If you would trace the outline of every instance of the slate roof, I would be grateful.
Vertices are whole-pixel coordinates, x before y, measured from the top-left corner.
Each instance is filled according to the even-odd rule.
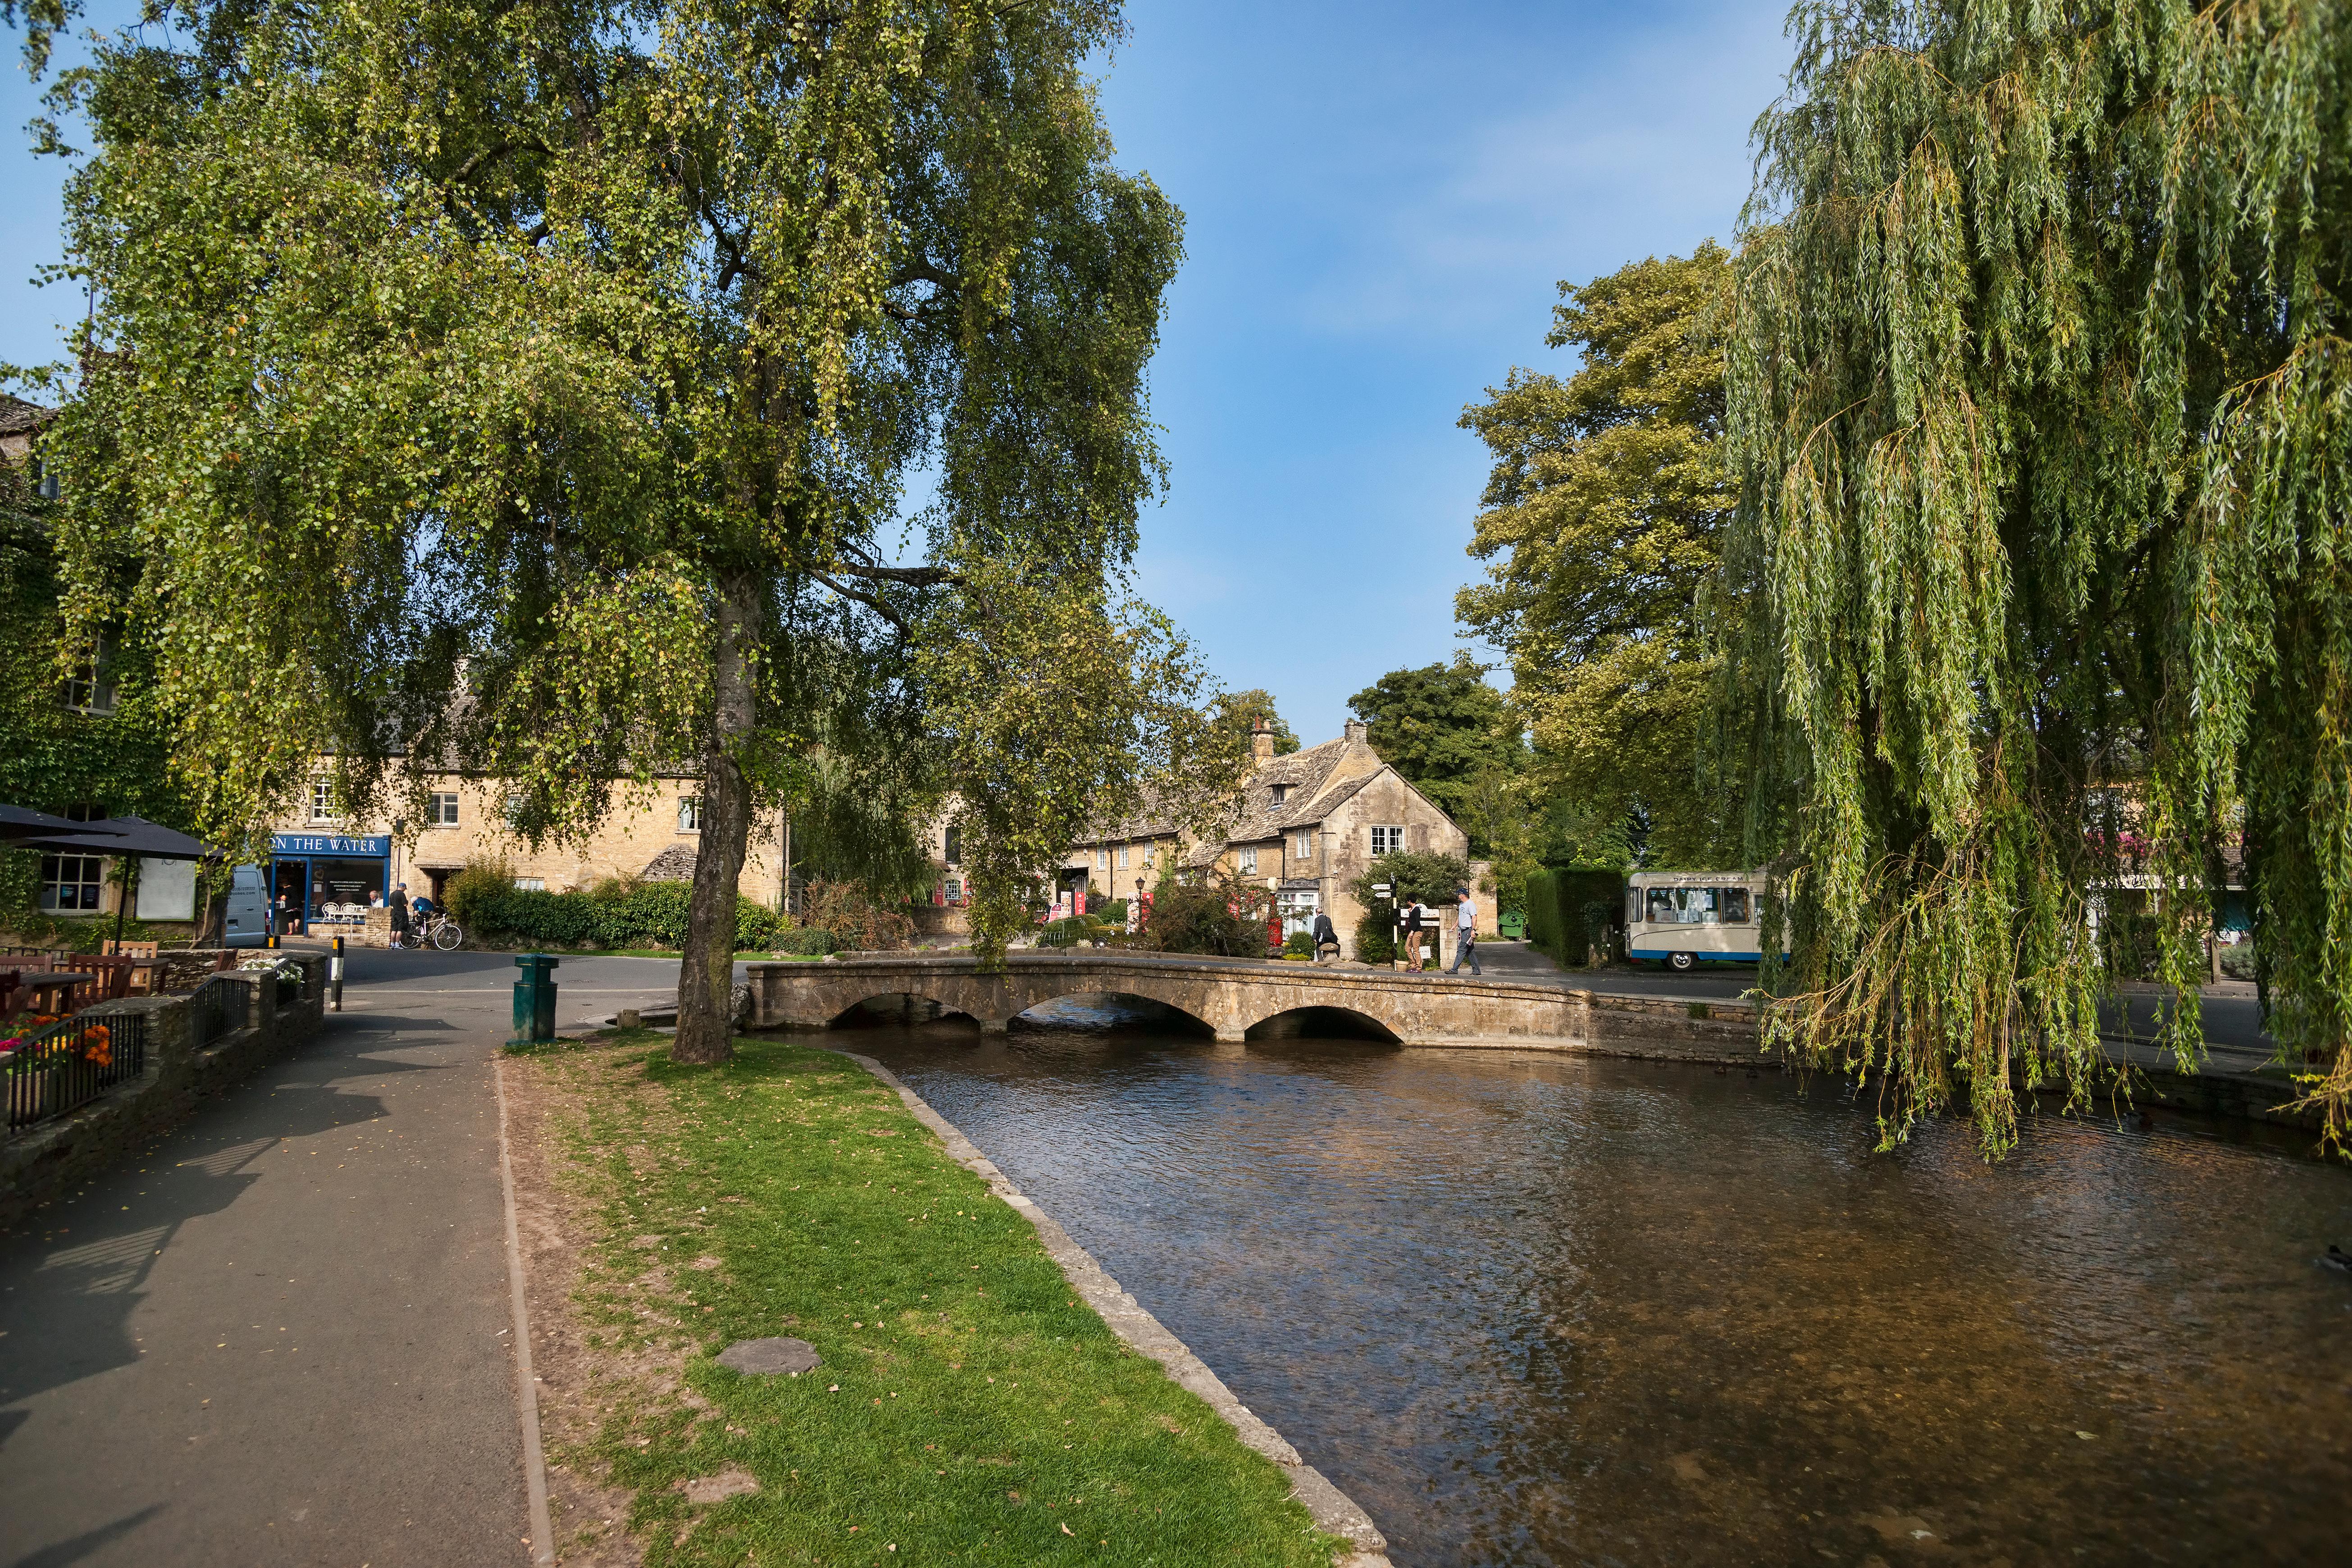
[[[659,852],[646,867],[641,874],[643,880],[663,882],[684,882],[692,880],[697,860],[697,850],[684,846],[674,846]]]
[[[0,437],[30,435],[44,427],[58,416],[56,410],[35,405],[5,394],[0,394]]]
[[[1368,742],[1344,736],[1263,763],[1247,777],[1232,808],[1224,834],[1193,846],[1186,863],[1197,868],[1213,863],[1229,845],[1256,843],[1277,838],[1291,830],[1318,825],[1379,776],[1385,765],[1372,755],[1372,766],[1334,784],[1330,780],[1354,745],[1370,749]],[[1141,811],[1128,819],[1094,825],[1074,843],[1074,848],[1152,837],[1183,837],[1182,822],[1161,801],[1149,799]],[[1272,798],[1276,785],[1287,786],[1280,805]]]

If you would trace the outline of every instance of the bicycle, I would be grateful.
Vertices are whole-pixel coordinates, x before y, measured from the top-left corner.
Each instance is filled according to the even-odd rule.
[[[462,929],[446,916],[436,911],[425,917],[415,924],[413,931],[416,945],[420,950],[428,942],[441,952],[454,951],[461,945],[463,939]]]

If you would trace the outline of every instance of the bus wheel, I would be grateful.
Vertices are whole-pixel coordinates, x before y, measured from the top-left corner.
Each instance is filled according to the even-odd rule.
[[[1678,972],[1687,972],[1694,967],[1695,960],[1692,954],[1686,952],[1675,952],[1670,955],[1668,961],[1672,968]]]

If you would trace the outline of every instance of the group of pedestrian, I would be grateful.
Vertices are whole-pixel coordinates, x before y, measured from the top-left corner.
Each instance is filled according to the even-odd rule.
[[[1438,917],[1416,897],[1399,910],[1399,923],[1409,971],[1418,973],[1424,969],[1423,948],[1424,934],[1436,932]],[[1468,888],[1458,888],[1454,899],[1454,918],[1457,932],[1457,954],[1448,973],[1458,973],[1466,960],[1474,975],[1483,975],[1476,952],[1475,904]]]
[[[397,885],[386,903],[390,912],[391,937],[389,946],[395,949],[404,948],[413,920],[419,923],[436,910],[429,896],[420,894],[413,900],[409,898],[404,882]],[[421,949],[425,944],[421,937],[417,945]]]

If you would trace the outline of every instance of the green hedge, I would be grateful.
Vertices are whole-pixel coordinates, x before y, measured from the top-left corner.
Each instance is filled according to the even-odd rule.
[[[691,886],[684,883],[641,883],[616,891],[556,892],[520,889],[471,872],[455,880],[450,889],[451,913],[473,940],[493,946],[683,949],[689,921]],[[787,935],[803,943],[822,937],[830,952],[832,940],[824,932],[793,930],[782,916],[747,899],[738,899],[736,949],[776,949]]]
[[[1539,868],[1528,873],[1525,903],[1528,942],[1559,962],[1563,949],[1563,925],[1559,896],[1558,873]]]
[[[1610,931],[1622,905],[1625,878],[1617,871],[1546,868],[1528,873],[1527,893],[1528,941],[1562,964],[1584,966],[1590,947],[1601,946],[1607,953]]]

